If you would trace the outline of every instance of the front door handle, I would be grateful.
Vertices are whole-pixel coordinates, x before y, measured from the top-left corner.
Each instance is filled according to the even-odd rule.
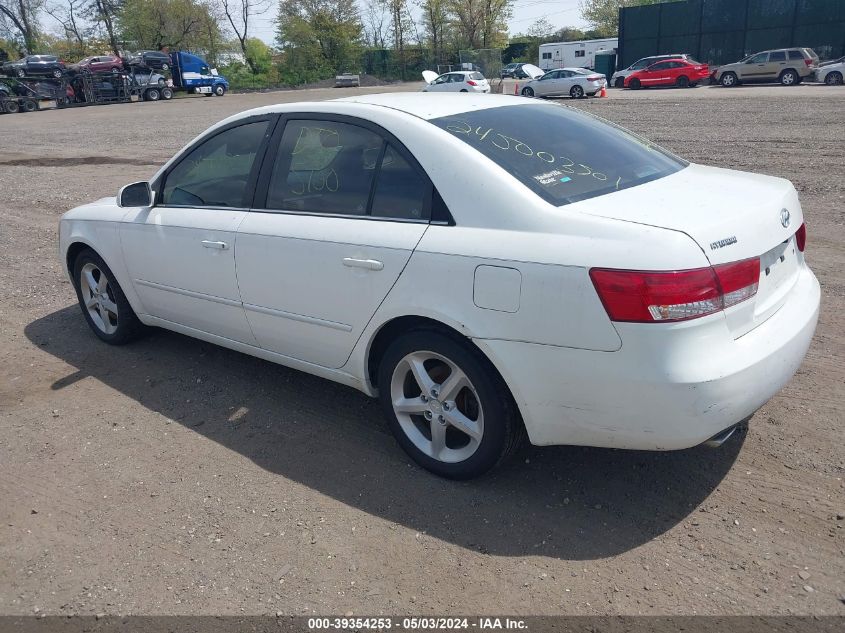
[[[369,259],[343,258],[343,265],[348,267],[361,268],[374,271],[381,271],[384,267],[383,262],[377,260]]]
[[[200,243],[202,243],[203,247],[221,250],[226,250],[228,247],[227,243],[220,241],[216,241],[204,240]]]

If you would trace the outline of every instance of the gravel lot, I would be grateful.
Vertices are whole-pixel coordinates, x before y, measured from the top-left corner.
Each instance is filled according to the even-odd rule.
[[[788,177],[799,189],[808,223],[808,260],[822,283],[822,316],[809,356],[793,381],[753,417],[747,430],[721,448],[659,454],[563,447],[531,449],[493,476],[463,484],[439,480],[411,465],[388,433],[375,402],[347,388],[162,330],[124,349],[108,348],[89,333],[56,258],[57,218],[72,206],[116,192],[121,184],[150,177],[161,162],[208,125],[234,112],[280,101],[333,98],[336,90],[243,95],[0,116],[0,349],[0,614],[307,614],[546,614],[845,614],[845,485],[843,481],[843,412],[845,408],[845,124],[845,88],[804,85],[795,88],[757,87],[610,92],[610,97],[573,103],[656,140],[692,161]]]

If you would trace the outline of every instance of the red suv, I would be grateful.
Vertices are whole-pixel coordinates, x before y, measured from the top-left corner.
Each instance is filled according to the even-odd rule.
[[[678,58],[674,59],[662,60],[632,74],[625,78],[624,87],[634,89],[656,86],[662,86],[693,87],[709,77],[709,66],[696,61],[690,58],[685,59]]]
[[[123,70],[123,60],[117,56],[111,55],[99,56],[88,57],[78,62],[77,66],[82,70],[86,70],[93,73],[98,73],[111,72],[116,74]]]

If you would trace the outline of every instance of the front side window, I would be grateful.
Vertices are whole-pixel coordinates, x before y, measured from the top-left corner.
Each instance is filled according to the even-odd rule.
[[[161,202],[166,205],[201,207],[229,207],[242,208],[249,205],[247,186],[255,162],[255,158],[268,127],[268,121],[257,121],[228,129],[215,135],[192,150],[166,176]]]
[[[471,146],[548,202],[558,206],[632,187],[667,176],[688,165],[657,146],[614,125],[572,108],[534,103],[484,109],[431,119],[431,123]]]
[[[752,64],[766,63],[768,59],[768,53],[759,53],[749,58],[747,63]]]

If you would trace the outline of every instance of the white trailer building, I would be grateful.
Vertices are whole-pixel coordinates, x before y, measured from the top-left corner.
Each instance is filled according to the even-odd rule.
[[[594,69],[594,55],[599,52],[615,52],[618,46],[618,38],[599,39],[582,41],[541,44],[539,48],[539,67],[544,70],[567,67],[581,67]]]

